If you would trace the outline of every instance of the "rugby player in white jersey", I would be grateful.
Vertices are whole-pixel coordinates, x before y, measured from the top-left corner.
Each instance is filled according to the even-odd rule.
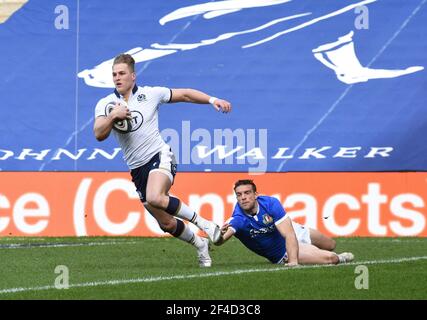
[[[162,230],[196,247],[198,252],[199,263],[200,267],[210,267],[212,262],[208,252],[209,246],[208,239],[200,237],[193,233],[184,222],[174,217],[190,221],[207,234],[213,243],[218,242],[221,237],[221,232],[219,226],[201,217],[179,199],[169,194],[176,171],[176,161],[171,149],[163,140],[160,134],[158,126],[158,110],[160,105],[164,103],[185,102],[204,104],[210,104],[218,111],[225,113],[231,112],[231,105],[228,101],[216,98],[194,89],[171,89],[163,87],[136,86],[135,60],[128,54],[120,54],[114,59],[112,73],[115,89],[113,93],[100,100],[96,106],[95,113],[94,133],[97,140],[101,141],[106,139],[112,131],[120,145],[124,154],[124,158],[131,172],[132,179],[142,202],[147,210],[154,216]],[[113,125],[119,121],[127,119],[131,120],[131,132],[123,133],[113,129]]]

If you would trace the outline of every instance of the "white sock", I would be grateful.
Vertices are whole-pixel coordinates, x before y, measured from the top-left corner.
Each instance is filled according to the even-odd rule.
[[[192,221],[197,215],[194,211],[194,210],[189,207],[184,203],[181,200],[180,203],[180,209],[179,207],[177,214],[176,212],[176,216],[185,220],[192,222]]]
[[[186,224],[185,227],[182,233],[177,238],[186,242],[189,243],[197,248],[200,248],[203,244],[203,242],[200,237],[195,234]]]
[[[176,215],[178,217],[186,220],[193,223],[194,224],[199,228],[203,230],[203,228],[207,226],[209,223],[209,221],[200,216],[196,213],[195,214],[194,210],[189,207],[184,203],[181,200],[180,204],[181,204],[179,209]]]
[[[191,222],[196,225],[199,229],[204,230],[211,222],[200,216],[196,214],[194,218]]]

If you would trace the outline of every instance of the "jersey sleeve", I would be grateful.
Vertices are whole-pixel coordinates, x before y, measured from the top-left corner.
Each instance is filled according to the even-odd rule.
[[[170,88],[164,87],[153,87],[152,90],[153,95],[157,98],[160,103],[161,104],[170,102],[170,101],[172,97],[172,91]]]
[[[271,198],[270,207],[270,211],[274,221],[275,225],[276,225],[282,222],[286,217],[286,213],[280,201],[275,198]]]
[[[95,108],[95,119],[100,116],[105,116],[105,108],[107,104],[107,101],[104,99],[100,99]]]
[[[237,216],[235,216],[230,218],[228,224],[229,222],[230,227],[237,233],[241,230],[243,226],[243,221]]]

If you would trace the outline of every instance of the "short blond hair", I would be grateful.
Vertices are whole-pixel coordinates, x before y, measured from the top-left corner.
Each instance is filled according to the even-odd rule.
[[[113,62],[113,66],[117,64],[123,63],[129,66],[131,72],[134,72],[135,68],[134,69],[135,63],[135,61],[133,57],[129,54],[122,53],[115,57],[115,58]]]

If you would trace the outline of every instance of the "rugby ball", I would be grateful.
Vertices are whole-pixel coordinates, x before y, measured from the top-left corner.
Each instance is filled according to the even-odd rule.
[[[132,123],[130,119],[123,119],[125,120],[120,120],[116,121],[113,125],[113,129],[121,133],[127,133],[131,131],[132,129]],[[106,116],[111,113],[111,112],[115,106],[115,102],[112,102],[108,103],[105,110]]]

